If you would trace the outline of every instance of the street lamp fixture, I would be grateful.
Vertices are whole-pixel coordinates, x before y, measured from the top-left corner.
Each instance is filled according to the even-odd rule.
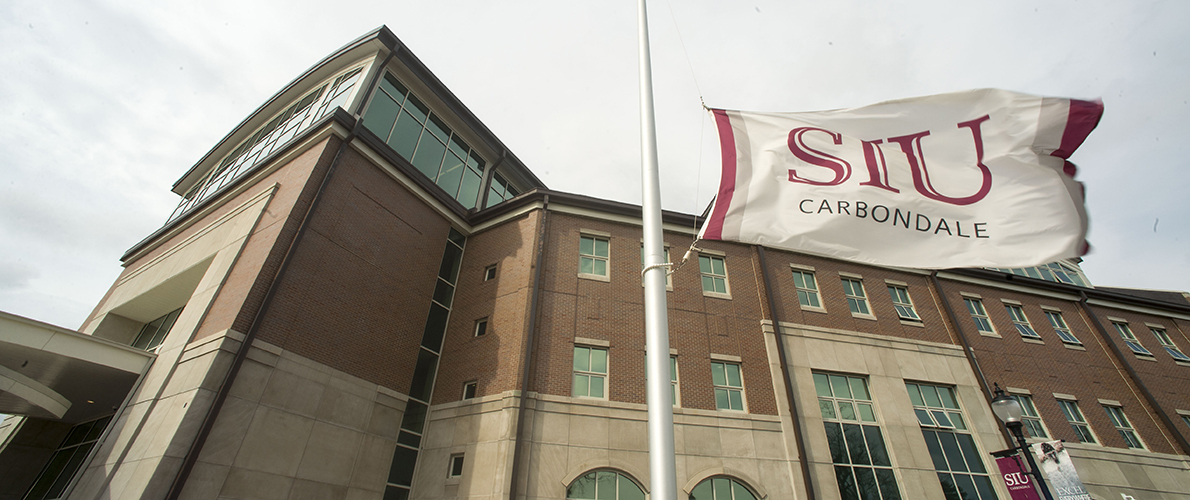
[[[1026,457],[1030,469],[1030,473],[1034,478],[1037,486],[1046,500],[1054,500],[1038,467],[1028,447],[1022,431],[1022,408],[1019,402],[1013,397],[1005,393],[996,383],[995,385],[994,397],[991,402],[993,411],[1015,437],[1018,443],[1017,449]]]

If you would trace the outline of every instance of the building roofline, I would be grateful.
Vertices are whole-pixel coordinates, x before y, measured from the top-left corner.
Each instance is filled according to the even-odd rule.
[[[437,77],[387,26],[382,25],[339,48],[309,68],[283,87],[236,125],[173,184],[171,189],[180,195],[179,188],[195,175],[202,173],[202,167],[250,123],[277,102],[281,97],[317,72],[346,54],[373,42],[381,44],[384,49],[392,53],[432,91],[439,100],[489,147],[505,158],[505,163],[512,165],[518,176],[530,184],[526,189],[546,186],[472,111],[451,91]]]

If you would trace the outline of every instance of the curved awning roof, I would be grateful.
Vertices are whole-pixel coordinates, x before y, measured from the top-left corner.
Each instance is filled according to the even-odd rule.
[[[155,358],[154,354],[74,331],[0,311],[0,413],[19,415],[77,423],[111,413],[120,405],[141,375]]]

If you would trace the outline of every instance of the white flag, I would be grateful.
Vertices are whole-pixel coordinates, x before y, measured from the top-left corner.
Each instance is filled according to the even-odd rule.
[[[1097,124],[1104,108],[1100,102],[1040,97],[993,89],[985,89],[886,102],[854,109],[799,113],[770,113],[712,110],[720,135],[723,169],[720,187],[712,210],[699,235],[704,239],[738,241],[875,264],[919,268],[984,267],[1027,267],[1085,254],[1087,222],[1082,185],[1074,180],[1075,166],[1066,160]]]

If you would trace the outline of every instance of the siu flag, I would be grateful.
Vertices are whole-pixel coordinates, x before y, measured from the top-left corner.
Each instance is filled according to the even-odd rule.
[[[738,241],[881,265],[920,268],[983,267],[1028,267],[1086,254],[1087,221],[1081,184],[1074,179],[1076,167],[1066,160],[1099,122],[1103,109],[1101,102],[1031,96],[1002,90],[985,89],[886,102],[854,109],[799,113],[771,113],[712,110],[719,131],[723,166],[720,186],[712,209],[699,234],[702,239]]]

